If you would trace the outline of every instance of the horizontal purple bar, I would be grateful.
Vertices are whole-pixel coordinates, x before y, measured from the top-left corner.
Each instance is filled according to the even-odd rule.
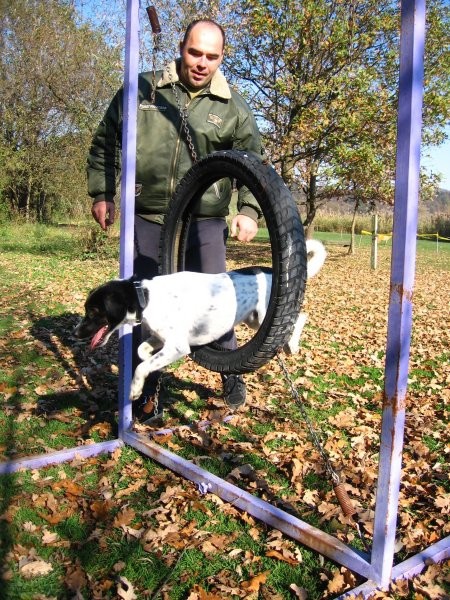
[[[145,435],[134,432],[126,431],[123,438],[126,443],[163,465],[180,474],[185,478],[197,483],[202,491],[210,491],[238,508],[243,510],[272,527],[281,531],[300,542],[366,578],[369,579],[372,571],[368,555],[346,546],[343,542],[258,498],[234,485],[229,483],[149,440]]]
[[[409,579],[421,573],[425,567],[431,564],[435,564],[450,558],[450,536],[449,536],[430,546],[425,550],[397,565],[393,567],[390,581],[393,582],[400,579]],[[365,600],[371,598],[374,592],[383,589],[378,584],[373,581],[367,581],[362,585],[347,592],[334,600],[342,600],[346,598],[360,598]]]
[[[118,439],[108,441],[94,444],[84,445],[40,455],[33,457],[26,457],[10,461],[4,463],[0,463],[0,475],[10,474],[18,471],[22,469],[37,469],[45,466],[69,461],[78,456],[85,458],[97,455],[103,453],[113,452],[115,449],[124,445],[123,441]]]

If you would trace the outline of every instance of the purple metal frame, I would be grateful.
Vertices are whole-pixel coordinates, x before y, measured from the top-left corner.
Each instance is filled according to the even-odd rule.
[[[346,545],[337,539],[202,469],[156,444],[142,434],[131,431],[131,406],[128,395],[131,379],[131,330],[124,327],[120,334],[119,439],[111,441],[13,461],[0,465],[0,475],[14,472],[22,468],[36,468],[73,459],[77,456],[92,456],[127,444],[197,484],[202,493],[212,492],[241,509],[367,579],[366,583],[344,594],[340,598],[358,595],[367,599],[377,589],[386,588],[392,580],[415,576],[430,562],[437,562],[450,557],[450,537],[445,538],[402,563],[393,565],[405,416],[405,406],[412,320],[412,296],[415,266],[423,80],[423,57],[425,33],[425,0],[401,0],[401,32],[396,181],[393,240],[385,372],[385,380],[378,483],[375,513],[373,548],[370,556]],[[128,0],[125,62],[121,236],[120,277],[129,277],[133,271],[134,205],[139,24],[139,0]]]

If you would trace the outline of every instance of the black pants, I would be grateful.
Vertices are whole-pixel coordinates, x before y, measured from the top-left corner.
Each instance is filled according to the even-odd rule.
[[[228,228],[224,218],[211,218],[209,219],[193,220],[189,229],[189,234],[185,258],[185,270],[214,274],[226,271],[226,243],[228,236]],[[161,229],[160,225],[148,221],[136,215],[135,222],[134,275],[139,279],[150,279],[158,274],[159,248]],[[238,346],[234,331],[230,331],[218,341],[225,349],[234,349]],[[139,327],[135,327],[133,334],[133,370],[139,361],[136,352],[142,338],[142,334]]]

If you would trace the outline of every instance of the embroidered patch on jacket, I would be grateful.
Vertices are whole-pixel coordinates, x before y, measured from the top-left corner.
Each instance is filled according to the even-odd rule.
[[[167,106],[156,105],[151,103],[147,100],[144,100],[140,102],[139,107],[140,110],[154,110],[163,111],[167,110]]]
[[[220,117],[212,113],[209,113],[206,121],[214,125],[219,128],[220,128],[223,122],[223,119]]]
[[[142,191],[142,187],[143,187],[141,183],[137,183],[139,184],[135,184],[135,195],[136,197],[140,195]]]

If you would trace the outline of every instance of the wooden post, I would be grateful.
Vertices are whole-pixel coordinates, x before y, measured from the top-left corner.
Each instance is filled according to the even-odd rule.
[[[374,213],[372,220],[372,235],[371,258],[371,268],[375,270],[377,267],[377,261],[378,239],[378,215]]]

